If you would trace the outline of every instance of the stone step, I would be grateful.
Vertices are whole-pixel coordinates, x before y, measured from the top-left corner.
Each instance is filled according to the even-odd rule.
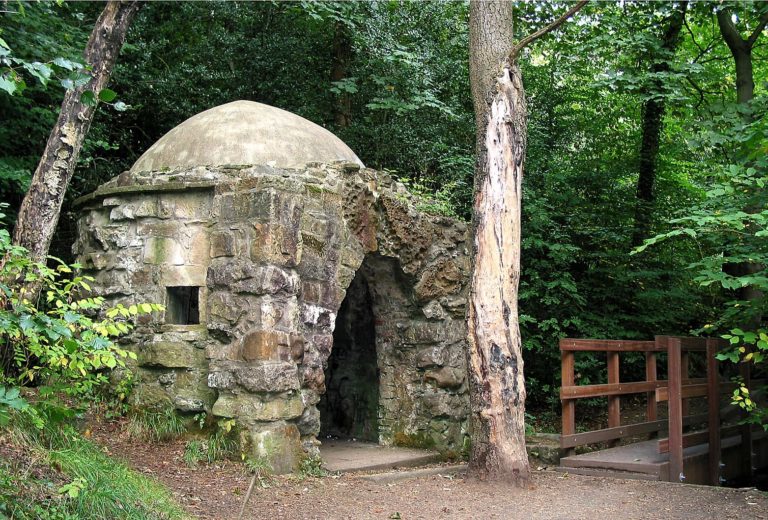
[[[339,439],[329,439],[323,441],[320,450],[323,466],[327,471],[340,472],[351,472],[372,471],[421,466],[441,461],[441,455],[436,452],[407,448],[383,446],[373,443]]]

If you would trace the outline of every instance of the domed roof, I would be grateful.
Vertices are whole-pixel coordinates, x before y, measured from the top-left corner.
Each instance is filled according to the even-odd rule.
[[[363,165],[354,152],[342,141],[329,131],[306,119],[281,109],[255,102],[241,100],[215,107],[191,117],[168,132],[146,151],[132,166],[130,172],[149,171],[206,165],[247,164],[262,164],[285,168],[301,167],[310,162],[350,161]]]

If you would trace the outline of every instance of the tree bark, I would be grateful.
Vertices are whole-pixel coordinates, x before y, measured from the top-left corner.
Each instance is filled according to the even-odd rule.
[[[470,2],[470,75],[477,125],[477,153],[475,173],[473,260],[468,311],[469,347],[468,355],[471,409],[471,440],[470,471],[476,475],[523,483],[530,476],[525,444],[524,406],[525,396],[521,342],[518,320],[517,297],[520,268],[521,204],[521,188],[526,140],[526,112],[524,91],[519,67],[506,61],[513,48],[512,2],[495,0]]]
[[[737,103],[746,103],[754,99],[754,85],[752,55],[752,50],[756,41],[768,23],[768,13],[764,13],[761,17],[756,28],[748,38],[744,39],[734,24],[730,9],[722,9],[717,12],[717,19],[721,34],[733,56],[735,64],[736,76]]]
[[[650,227],[653,205],[655,198],[654,190],[657,171],[657,163],[662,125],[666,108],[664,96],[660,95],[646,100],[643,107],[643,122],[641,146],[639,156],[638,178],[636,191],[637,195],[632,243],[633,247],[640,245],[647,236]],[[683,25],[687,8],[687,2],[682,2],[679,9],[674,11],[670,17],[668,26],[664,32],[661,42],[661,56],[656,56],[651,67],[652,72],[655,76],[670,71],[670,65],[666,58],[674,54],[679,40],[679,35]],[[651,88],[646,90],[646,95],[661,91],[663,87],[662,80],[656,79]]]
[[[722,36],[733,56],[736,74],[736,93],[737,103],[744,104],[751,102],[754,97],[754,85],[752,55],[752,50],[758,38],[768,23],[768,12],[764,13],[759,20],[757,26],[748,38],[744,39],[734,23],[729,9],[723,9],[717,12],[718,25]],[[726,266],[725,272],[736,277],[752,275],[760,272],[764,269],[763,265],[747,262],[743,262]],[[746,286],[738,290],[739,299],[749,301],[758,301],[763,298],[763,293],[751,286]],[[743,325],[749,327],[758,327],[762,318],[758,315],[752,318],[751,322]],[[756,212],[757,208],[746,208],[746,212]],[[746,117],[751,120],[751,116],[747,113]]]
[[[471,448],[469,467],[471,473],[480,477],[507,480],[522,486],[527,482],[530,472],[525,444],[525,397],[522,350],[518,314],[518,290],[521,261],[521,220],[522,186],[527,134],[526,100],[517,56],[524,47],[555,29],[586,4],[587,0],[580,0],[555,21],[513,45],[513,3],[505,0],[471,0],[470,6],[470,80],[477,126],[472,256],[473,262],[468,303],[468,372],[471,408],[470,422]]]
[[[95,103],[88,105],[81,101],[82,94],[87,91],[93,91],[97,101],[99,93],[107,84],[131,21],[139,7],[137,1],[109,1],[99,17],[92,32],[84,53],[85,62],[90,69],[91,79],[84,85],[66,92],[58,119],[50,135],[41,159],[34,173],[29,190],[23,200],[18,216],[13,238],[15,244],[25,247],[34,261],[45,261],[59,217],[66,190],[73,174],[81,147],[89,129],[96,107]]]

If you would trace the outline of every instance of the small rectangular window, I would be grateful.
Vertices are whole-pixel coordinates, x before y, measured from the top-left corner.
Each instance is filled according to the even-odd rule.
[[[166,323],[171,324],[186,325],[199,324],[199,287],[191,286],[183,286],[179,287],[167,287]]]

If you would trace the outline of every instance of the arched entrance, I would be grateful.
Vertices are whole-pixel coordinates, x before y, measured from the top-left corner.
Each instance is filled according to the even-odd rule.
[[[366,277],[360,269],[356,274],[348,289],[337,316],[333,338],[333,347],[325,372],[326,391],[318,405],[321,418],[321,438],[329,436],[379,442],[379,373],[376,351],[376,339],[372,297]]]

